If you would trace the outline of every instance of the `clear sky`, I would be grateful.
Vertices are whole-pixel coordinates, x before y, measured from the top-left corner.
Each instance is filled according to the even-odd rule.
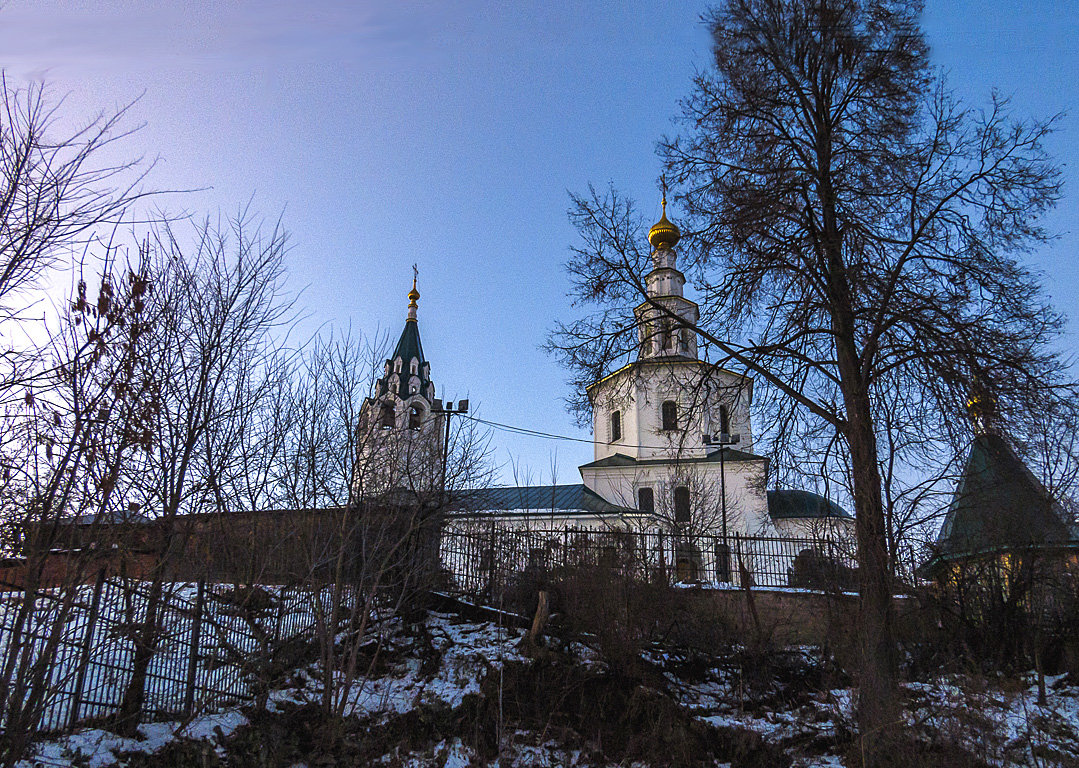
[[[129,153],[159,158],[150,182],[160,188],[203,190],[169,198],[172,210],[233,212],[246,201],[272,219],[280,214],[291,233],[290,280],[308,314],[307,323],[398,335],[405,318],[412,263],[420,266],[420,330],[438,392],[444,399],[468,398],[485,419],[587,439],[564,411],[565,373],[538,348],[555,320],[573,317],[562,266],[575,235],[566,218],[568,192],[611,183],[659,216],[655,139],[669,130],[694,70],[709,63],[709,36],[699,21],[704,2],[428,2],[100,0],[8,0],[0,11],[0,63],[15,80],[44,80],[65,102],[64,113],[74,122],[141,96],[131,120],[146,126],[127,142]],[[969,101],[984,102],[993,87],[1013,96],[1017,113],[1041,117],[1068,111],[1049,147],[1066,166],[1066,199],[1048,221],[1060,239],[1032,256],[1058,308],[1079,319],[1079,17],[1073,0],[927,0],[924,24],[936,64],[947,70],[953,88]],[[549,441],[495,432],[493,446],[505,482],[536,482],[580,482],[576,467],[593,457],[583,442]],[[1066,343],[1074,348],[1079,337],[1072,329]]]

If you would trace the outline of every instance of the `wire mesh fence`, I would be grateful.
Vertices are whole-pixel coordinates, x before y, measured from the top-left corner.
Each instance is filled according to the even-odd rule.
[[[608,568],[622,576],[653,583],[730,585],[740,587],[784,587],[848,591],[856,589],[856,564],[853,544],[830,538],[726,536],[618,530],[513,528],[491,524],[457,523],[447,527],[442,536],[441,555],[451,590],[460,594],[487,597],[526,574],[533,579],[539,572],[554,578],[564,569],[581,566]]]
[[[255,667],[285,640],[314,632],[311,591],[256,587],[243,590],[216,584],[164,584],[156,600],[148,583],[99,577],[95,583],[64,589],[0,594],[0,658],[7,683],[0,687],[0,693],[6,700],[33,695],[36,702],[30,723],[34,731],[62,730],[86,721],[100,721],[117,713],[133,679],[136,646],[152,627],[153,650],[143,683],[142,718],[151,719],[180,716],[253,698]],[[12,707],[4,706],[0,715],[0,728],[7,728]]]

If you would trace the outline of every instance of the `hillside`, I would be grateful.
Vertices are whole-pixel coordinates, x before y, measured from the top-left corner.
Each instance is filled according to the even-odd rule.
[[[323,676],[318,662],[302,663],[285,675],[269,696],[265,711],[242,708],[201,714],[187,722],[153,722],[140,727],[141,739],[125,739],[99,728],[36,744],[36,756],[19,765],[100,768],[104,766],[325,766],[370,765],[452,768],[479,766],[852,766],[852,692],[847,677],[814,648],[787,651],[738,649],[721,657],[653,646],[632,662],[606,659],[587,643],[554,639],[525,653],[519,628],[432,611],[410,621],[388,615],[363,646],[366,678],[344,690],[346,718],[328,721],[319,705]],[[907,743],[896,765],[953,766],[1079,766],[1079,679],[1063,676],[1047,679],[1045,704],[1041,706],[1034,680],[953,676],[910,682],[904,688]]]

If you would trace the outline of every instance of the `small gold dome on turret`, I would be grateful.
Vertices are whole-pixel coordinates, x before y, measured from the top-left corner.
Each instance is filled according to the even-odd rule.
[[[966,405],[968,415],[974,425],[976,431],[983,433],[990,430],[996,417],[996,399],[992,393],[978,382],[968,398]]]
[[[409,303],[408,306],[408,321],[416,321],[417,317],[418,301],[420,294],[417,289],[418,269],[414,264],[414,276],[413,285],[408,294]]]
[[[660,220],[650,228],[648,235],[649,244],[656,250],[669,249],[674,247],[679,241],[681,236],[678,227],[666,218],[666,189],[664,184],[664,191],[662,203],[662,214]]]

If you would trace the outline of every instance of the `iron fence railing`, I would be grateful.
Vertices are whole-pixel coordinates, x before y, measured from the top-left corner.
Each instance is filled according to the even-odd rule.
[[[42,681],[36,684],[39,709],[34,715],[38,731],[59,730],[116,714],[133,675],[134,652],[151,603],[148,583],[106,578],[102,575],[93,583],[72,588],[0,593],[0,662],[10,671],[9,694],[32,688],[35,672]],[[150,719],[189,714],[250,699],[253,695],[254,667],[284,641],[314,631],[310,591],[258,587],[266,596],[256,608],[229,586],[203,583],[193,584],[165,584],[155,617],[149,617],[159,631],[144,683],[143,719]],[[7,707],[0,715],[0,728],[7,726]]]
[[[453,521],[444,529],[441,542],[441,559],[451,589],[461,594],[488,596],[516,580],[543,575],[556,578],[562,569],[584,566],[605,568],[630,578],[672,584],[707,584],[758,587],[786,587],[851,591],[857,587],[854,544],[831,538],[728,536],[669,532],[563,528],[557,529],[515,528],[496,524]]]

